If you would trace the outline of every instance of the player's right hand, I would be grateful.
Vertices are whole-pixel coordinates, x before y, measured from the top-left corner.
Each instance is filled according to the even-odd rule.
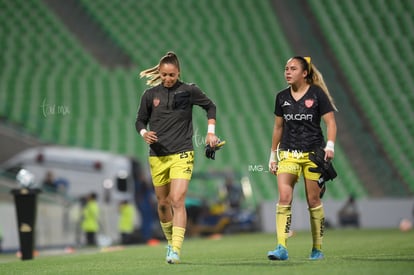
[[[152,131],[147,131],[149,132],[144,133],[143,137],[146,143],[148,144],[152,144],[158,141],[158,136],[157,138],[156,132]]]
[[[276,174],[278,167],[276,157],[276,150],[273,150],[273,148],[270,152],[269,162],[268,167],[269,165],[269,170],[272,174],[276,175]]]
[[[273,161],[271,162],[269,162],[269,170],[272,174],[276,175],[277,169],[278,169],[278,165],[277,162]]]

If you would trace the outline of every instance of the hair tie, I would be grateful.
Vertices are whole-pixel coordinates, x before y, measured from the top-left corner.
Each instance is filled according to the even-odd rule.
[[[308,66],[309,74],[311,71],[311,67],[312,69],[311,64],[311,57],[307,56],[308,57],[303,57],[303,59],[307,62]]]

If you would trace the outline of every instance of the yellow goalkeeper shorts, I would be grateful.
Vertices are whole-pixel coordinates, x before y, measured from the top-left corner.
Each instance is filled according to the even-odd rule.
[[[194,163],[194,151],[189,151],[165,156],[150,156],[149,159],[151,174],[154,186],[162,186],[171,182],[171,179],[183,179],[190,180],[192,176],[193,167]]]
[[[295,175],[299,178],[300,174],[303,173],[305,179],[313,180],[317,181],[320,177],[321,173],[313,172],[309,171],[309,168],[315,168],[318,166],[309,159],[309,152],[291,151],[279,151],[278,156],[278,167],[277,174],[285,173],[289,173]]]

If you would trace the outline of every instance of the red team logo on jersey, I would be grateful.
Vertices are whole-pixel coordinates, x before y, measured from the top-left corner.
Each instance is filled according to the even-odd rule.
[[[312,99],[308,99],[306,100],[305,101],[305,105],[307,108],[311,108],[313,105],[314,104],[314,100]]]
[[[159,105],[160,101],[160,99],[159,98],[155,98],[154,97],[153,102],[154,107],[157,107]]]

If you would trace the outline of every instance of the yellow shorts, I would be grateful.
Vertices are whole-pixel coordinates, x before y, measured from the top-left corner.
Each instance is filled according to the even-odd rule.
[[[309,168],[315,168],[318,166],[309,159],[309,152],[289,151],[280,151],[278,155],[279,162],[278,163],[278,167],[277,174],[285,173],[289,173],[295,175],[299,177],[302,171],[305,179],[315,180],[317,181],[320,177],[321,173],[311,172],[310,173]]]
[[[189,151],[165,156],[150,156],[149,159],[151,174],[154,186],[162,186],[171,182],[171,179],[185,179],[190,180],[192,176],[193,167],[194,163],[194,151]]]

